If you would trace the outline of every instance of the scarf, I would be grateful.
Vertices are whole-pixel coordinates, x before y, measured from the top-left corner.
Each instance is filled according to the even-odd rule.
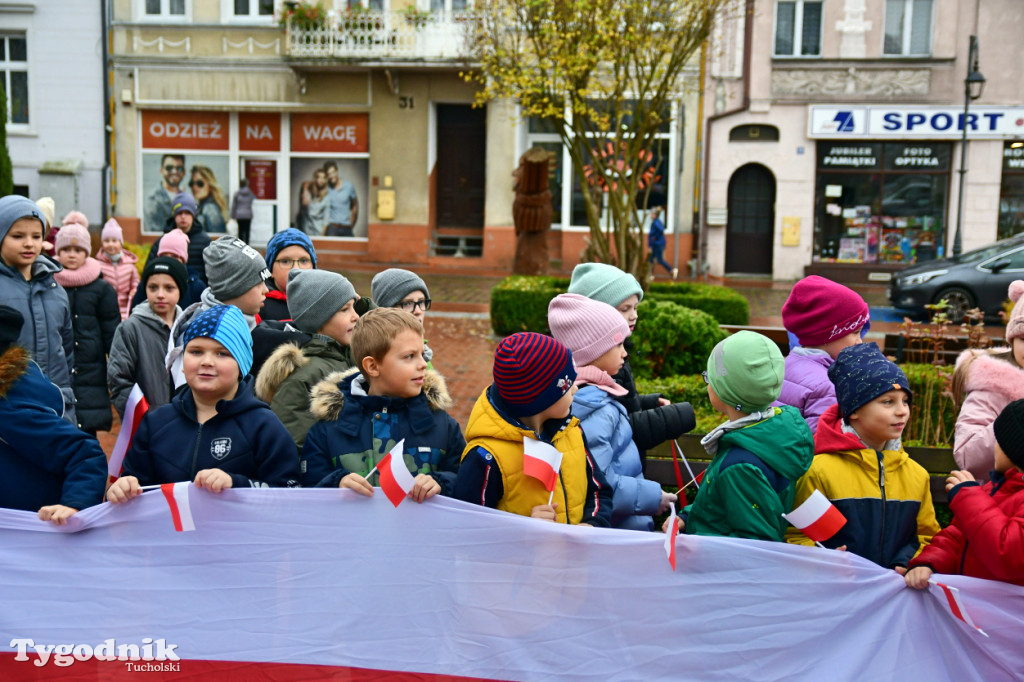
[[[54,273],[54,279],[64,288],[84,286],[99,278],[101,274],[100,263],[91,257],[87,257],[83,264],[78,268],[74,270],[70,270],[66,268],[58,272]]]
[[[588,365],[583,367],[577,368],[577,384],[591,384],[608,393],[613,396],[622,396],[627,395],[628,391],[615,382],[611,376],[603,370],[591,365]]]

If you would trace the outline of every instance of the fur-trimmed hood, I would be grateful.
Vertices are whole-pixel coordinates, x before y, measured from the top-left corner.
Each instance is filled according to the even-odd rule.
[[[6,399],[11,388],[27,371],[30,360],[29,352],[18,345],[11,345],[0,357],[0,399]]]
[[[285,343],[278,347],[265,362],[256,379],[255,392],[257,397],[269,404],[272,400],[279,386],[296,370],[308,364],[309,360],[302,352],[298,345],[291,343]]]
[[[343,407],[345,390],[341,387],[346,383],[350,383],[360,372],[356,367],[331,373],[315,385],[311,391],[310,411],[318,421],[334,421],[340,416]],[[426,399],[430,410],[447,412],[453,404],[444,379],[437,371],[427,369],[425,373],[422,393]],[[366,384],[364,379],[361,383]]]
[[[987,352],[979,354],[971,350],[966,350],[958,357],[957,364],[958,369],[964,362],[971,361],[964,387],[966,394],[978,390],[995,393],[1005,398],[1009,402],[1024,398],[1024,370],[1008,362],[994,358]]]

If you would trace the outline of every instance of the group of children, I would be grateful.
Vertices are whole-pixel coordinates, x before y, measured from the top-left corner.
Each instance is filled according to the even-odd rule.
[[[410,270],[388,269],[374,276],[368,300],[342,275],[316,268],[316,252],[306,234],[290,229],[273,236],[264,256],[243,241],[226,235],[201,250],[204,289],[184,311],[179,303],[190,287],[195,212],[186,199],[176,202],[174,225],[159,241],[137,284],[143,299],[118,323],[132,299],[131,278],[115,269],[131,263],[115,223],[104,226],[102,251],[110,276],[89,255],[88,230],[67,224],[54,237],[59,266],[40,254],[46,222],[35,203],[10,196],[0,200],[0,413],[9,430],[0,441],[0,465],[15,473],[0,484],[2,506],[32,510],[55,523],[102,499],[124,504],[148,485],[187,479],[213,492],[240,486],[334,486],[373,496],[378,462],[401,440],[418,503],[438,494],[547,521],[649,531],[679,498],[644,476],[647,449],[694,428],[692,406],[637,393],[628,358],[643,291],[635,278],[607,264],[577,265],[567,293],[553,298],[547,311],[551,335],[523,332],[501,339],[495,353],[492,382],[477,398],[464,433],[448,413],[451,399],[424,340],[423,320],[431,302],[427,284]],[[852,552],[906,575],[909,586],[924,587],[931,571],[960,572],[1024,584],[1019,568],[1024,480],[1024,400],[1000,404],[989,395],[994,380],[973,381],[978,370],[1014,377],[1024,348],[1024,303],[1006,327],[1010,351],[961,359],[973,456],[979,460],[984,446],[995,469],[992,482],[981,487],[969,471],[953,472],[947,486],[955,523],[939,532],[926,474],[900,444],[913,396],[904,372],[862,337],[869,322],[868,307],[854,291],[813,275],[797,283],[782,310],[784,325],[798,340],[785,360],[777,345],[756,332],[736,332],[714,347],[704,372],[709,402],[727,419],[701,440],[712,459],[693,502],[667,521],[687,533],[811,544],[782,517],[818,489],[842,511],[848,522],[825,546]],[[151,406],[134,436],[121,476],[106,490],[106,459],[87,429],[59,419],[71,404],[56,391],[72,372],[80,423],[105,428],[90,397],[106,389],[121,415],[136,385]],[[525,473],[525,441],[542,441],[562,454],[554,485]],[[88,363],[109,356],[106,387],[82,369],[78,353]],[[54,442],[48,449],[31,435],[38,429]]]

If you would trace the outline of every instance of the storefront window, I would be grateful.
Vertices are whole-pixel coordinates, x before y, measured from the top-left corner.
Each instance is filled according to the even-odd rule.
[[[949,143],[923,142],[836,142],[818,143],[814,261],[819,262],[869,263],[910,263],[942,257],[945,230],[951,147]]]
[[[998,224],[998,239],[1008,238],[1024,231],[1024,141],[1012,141],[1004,143],[1003,158],[1003,168],[1000,198],[1000,208]]]

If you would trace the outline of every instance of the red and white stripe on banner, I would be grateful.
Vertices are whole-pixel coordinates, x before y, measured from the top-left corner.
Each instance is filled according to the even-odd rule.
[[[140,387],[136,383],[130,392],[120,430],[115,445],[108,463],[108,481],[112,483],[120,477],[125,456],[130,448],[133,437],[143,417],[149,408],[148,402],[144,396]]]
[[[165,483],[160,486],[162,492],[168,503],[175,531],[195,531],[195,526],[189,501],[189,494],[190,482]]]
[[[988,637],[987,633],[975,624],[970,617],[959,595],[959,589],[936,581],[932,579],[928,581],[941,589],[945,597],[950,610],[953,616],[962,621],[984,636]]]

